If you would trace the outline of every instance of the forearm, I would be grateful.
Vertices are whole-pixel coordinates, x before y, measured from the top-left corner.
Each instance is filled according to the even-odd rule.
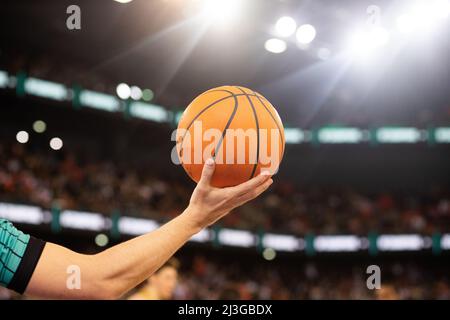
[[[80,254],[58,245],[51,243],[47,243],[27,288],[26,293],[30,295],[45,298],[78,299],[114,299],[118,298],[154,273],[160,267],[186,242],[201,229],[190,217],[192,212],[187,208],[183,213],[153,232],[147,234],[122,243],[95,255],[88,255]],[[79,276],[79,287],[70,285],[72,279]],[[79,271],[79,275],[69,271],[75,267]]]
[[[152,232],[133,239],[113,247],[100,253],[95,256],[95,265],[102,271],[100,276],[106,285],[107,289],[116,295],[120,296],[147,278],[157,270],[182,246],[195,234],[201,230],[200,226],[195,225],[190,217],[189,209],[186,209],[183,213],[158,229]]]

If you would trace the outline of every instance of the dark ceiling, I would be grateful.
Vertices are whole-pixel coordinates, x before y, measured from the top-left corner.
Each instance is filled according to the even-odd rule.
[[[198,94],[209,88],[226,84],[244,85],[261,92],[276,106],[285,122],[296,126],[311,126],[326,123],[336,123],[360,125],[374,125],[379,123],[427,125],[444,122],[450,123],[450,53],[448,20],[441,30],[435,30],[433,36],[404,45],[399,50],[389,49],[368,66],[350,65],[339,55],[345,35],[366,17],[366,7],[374,2],[364,0],[316,1],[274,0],[247,0],[235,22],[227,27],[213,26],[205,27],[205,22],[187,9],[197,0],[135,0],[128,4],[120,4],[111,0],[69,1],[64,0],[3,1],[0,12],[0,51],[5,52],[20,52],[30,55],[45,55],[59,64],[81,64],[89,74],[99,73],[115,83],[124,82],[150,88],[156,92],[157,102],[165,106],[183,108]],[[301,22],[314,24],[318,32],[317,38],[309,50],[300,50],[292,40],[285,53],[275,55],[264,50],[264,43],[270,36],[271,28],[279,16],[289,14]],[[66,29],[66,7],[76,3],[81,9],[81,30],[74,31]],[[393,15],[405,1],[384,1],[375,1],[386,13],[384,20],[390,29]],[[336,56],[328,61],[320,61],[316,56],[317,49],[322,46],[329,47]]]

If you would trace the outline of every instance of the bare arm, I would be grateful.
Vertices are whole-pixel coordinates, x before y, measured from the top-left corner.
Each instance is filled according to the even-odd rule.
[[[85,255],[76,253],[68,249],[52,243],[47,243],[25,293],[32,295],[51,298],[88,299],[113,299],[118,298],[154,273],[182,246],[195,234],[224,216],[234,208],[243,204],[256,197],[267,189],[272,182],[269,175],[261,175],[235,187],[221,189],[210,187],[210,181],[214,171],[214,162],[204,166],[202,177],[193,193],[188,208],[180,215],[153,232],[138,237],[115,246],[96,255]],[[79,267],[81,278],[81,289],[68,289],[67,282],[70,275],[67,271],[69,266],[75,266]]]

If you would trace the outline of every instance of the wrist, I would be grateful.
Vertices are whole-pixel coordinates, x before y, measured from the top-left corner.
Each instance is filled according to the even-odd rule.
[[[183,224],[188,231],[194,235],[201,231],[201,230],[205,228],[205,227],[201,221],[199,221],[198,216],[199,216],[198,209],[190,205],[185,210],[179,217],[183,220]]]

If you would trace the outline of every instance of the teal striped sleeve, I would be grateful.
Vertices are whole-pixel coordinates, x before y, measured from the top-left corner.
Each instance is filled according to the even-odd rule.
[[[45,242],[30,236],[17,229],[8,221],[4,219],[0,219],[0,286],[7,287],[20,293],[24,292],[44,248]]]

